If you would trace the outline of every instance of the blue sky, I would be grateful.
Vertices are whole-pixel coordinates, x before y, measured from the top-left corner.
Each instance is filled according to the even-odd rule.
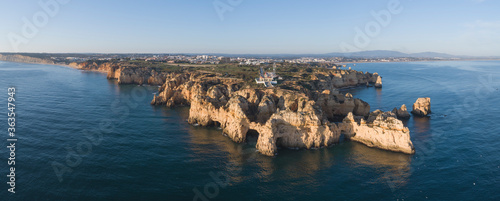
[[[183,0],[147,0],[141,1],[123,0],[119,1],[75,0],[29,0],[22,1],[0,0],[0,52],[87,52],[110,53],[255,53],[263,54],[286,53],[321,53],[372,50],[394,50],[409,53],[433,51],[461,55],[484,56],[500,56],[500,17],[498,13],[500,2],[493,0],[364,0],[339,1],[335,0]],[[382,25],[371,12],[380,13],[386,11],[390,13],[391,19],[384,18],[388,23]],[[47,12],[39,3],[56,2],[59,9],[52,13]],[[22,33],[28,21],[38,30],[30,35]],[[370,33],[366,38],[356,45],[356,36]],[[389,3],[396,3],[398,12],[391,13]],[[364,28],[368,25],[372,25],[368,31]],[[38,23],[32,18],[38,16]],[[353,48],[342,48],[348,46]]]

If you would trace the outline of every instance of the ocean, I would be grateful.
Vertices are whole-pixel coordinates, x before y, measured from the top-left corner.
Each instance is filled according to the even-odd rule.
[[[500,106],[500,61],[445,61],[438,62],[382,63],[363,63],[352,66],[354,70],[377,72],[383,77],[383,89],[360,87],[343,90],[369,103],[372,109],[391,110],[404,104],[410,109],[418,97],[431,97],[432,113],[428,118],[411,118],[403,123],[409,127],[416,154],[408,155],[370,148],[356,142],[345,141],[327,148],[308,150],[280,149],[277,156],[269,157],[258,154],[255,149],[256,137],[250,137],[246,143],[238,144],[223,135],[221,129],[197,127],[187,124],[188,108],[170,108],[149,105],[159,86],[117,85],[116,81],[107,80],[104,73],[83,71],[60,66],[0,62],[0,99],[4,104],[4,114],[0,128],[4,147],[0,149],[2,175],[8,175],[10,167],[7,163],[9,159],[7,114],[8,88],[15,87],[16,136],[15,165],[16,182],[15,194],[9,192],[9,177],[1,175],[0,200],[388,200],[500,200]]]

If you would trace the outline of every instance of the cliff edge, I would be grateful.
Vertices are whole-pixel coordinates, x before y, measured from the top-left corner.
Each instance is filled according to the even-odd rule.
[[[410,139],[410,132],[392,112],[383,113],[379,111],[370,114],[370,105],[362,100],[353,98],[351,94],[341,94],[335,86],[346,87],[361,85],[372,80],[378,80],[372,74],[353,71],[346,71],[342,74],[328,76],[324,74],[312,74],[315,78],[311,85],[306,89],[300,87],[292,89],[288,86],[271,88],[252,87],[237,79],[222,78],[209,73],[173,73],[168,75],[157,96],[153,98],[151,104],[155,105],[178,106],[190,106],[188,122],[202,126],[219,126],[228,137],[239,143],[245,142],[248,131],[259,133],[256,147],[260,153],[270,156],[276,155],[279,147],[310,149],[329,146],[338,142],[342,133],[350,139],[364,144],[371,147],[410,154],[414,154],[414,149]]]

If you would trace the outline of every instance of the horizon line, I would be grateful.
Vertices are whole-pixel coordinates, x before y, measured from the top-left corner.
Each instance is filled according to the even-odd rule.
[[[184,55],[182,54],[189,55],[260,55],[258,56],[268,55],[272,56],[277,55],[291,55],[295,56],[308,55],[314,55],[321,56],[319,55],[338,54],[354,54],[359,53],[378,52],[376,51],[385,52],[390,52],[406,54],[410,55],[413,54],[429,53],[442,54],[446,54],[453,57],[469,57],[478,58],[483,57],[496,58],[494,57],[500,58],[500,56],[480,56],[460,55],[456,55],[447,53],[439,52],[428,51],[409,53],[399,51],[395,50],[364,50],[366,51],[348,52],[339,52],[317,53],[210,53],[204,52],[206,53],[200,52],[196,53],[174,52],[124,52],[120,53],[116,52],[105,53],[101,52],[0,52],[0,54],[100,54],[104,55],[109,54],[173,54]]]

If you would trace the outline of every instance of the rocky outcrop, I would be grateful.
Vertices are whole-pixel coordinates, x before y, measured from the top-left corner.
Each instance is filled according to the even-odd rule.
[[[69,66],[79,69],[84,70],[93,71],[108,72],[113,68],[117,67],[118,65],[118,64],[111,62],[99,62],[86,61],[88,62],[75,63],[77,62],[70,63]]]
[[[68,65],[79,69],[86,70],[105,72],[107,73],[107,79],[116,79],[119,84],[136,84],[143,85],[141,84],[158,85],[163,85],[165,80],[169,73],[165,72],[160,72],[152,68],[142,67],[132,67],[120,66],[120,64],[112,62],[104,62],[86,61],[88,62],[76,63],[72,63]]]
[[[211,125],[216,125],[220,126],[225,134],[235,142],[244,142],[247,134],[249,130],[253,130],[259,133],[258,141],[256,146],[260,153],[271,156],[276,154],[279,146],[291,148],[303,148],[307,149],[331,145],[339,140],[340,133],[336,125],[322,120],[321,110],[310,100],[306,97],[270,91],[253,91],[249,90],[246,97],[236,94],[231,97],[227,103],[216,100],[227,96],[223,93],[218,97],[210,98],[210,92],[205,95],[195,96],[191,101],[190,113],[188,123],[197,124],[204,126]],[[281,109],[275,105],[281,105]]]
[[[125,67],[113,66],[107,71],[108,75],[107,74],[108,79],[117,79],[119,84],[136,84],[143,85],[141,84],[158,85],[162,85],[167,77],[168,73],[164,72],[159,72],[154,69],[149,68],[145,68],[135,67],[137,68],[129,67]]]
[[[49,59],[44,59],[32,57],[16,54],[0,54],[0,61],[18,62],[25,63],[45,64],[55,64],[54,61],[53,61]]]
[[[370,112],[370,105],[360,99],[354,99],[350,93],[342,94],[337,91],[332,92],[328,90],[324,90],[316,99],[316,104],[320,106],[326,118],[333,121],[337,120],[340,121],[348,114],[352,112],[357,116],[368,116]]]
[[[325,72],[318,72],[312,75],[311,76],[311,80],[308,84],[312,85],[311,86],[310,90],[317,91],[321,92],[325,90],[334,91],[338,89],[345,88],[353,87],[363,85],[367,83],[375,83],[377,79],[378,75],[377,73],[372,74],[367,72],[365,73],[359,71],[351,70],[332,70]]]
[[[410,132],[408,128],[404,126],[402,122],[396,118],[396,115],[391,112],[374,111],[370,116],[368,121],[361,119],[357,122],[351,112],[342,122],[339,127],[342,132],[345,133],[347,138],[364,144],[370,147],[374,147],[387,150],[409,154],[415,153],[413,145],[410,139]]]
[[[375,86],[377,88],[382,88],[382,80],[380,76],[377,77],[374,87]]]
[[[256,147],[262,154],[271,156],[276,154],[279,146],[291,148],[301,148],[308,149],[316,147],[324,147],[338,142],[340,137],[340,131],[336,125],[336,124],[323,121],[318,117],[322,116],[316,113],[321,112],[314,108],[314,102],[312,101],[303,100],[299,105],[298,112],[294,112],[288,109],[286,110],[280,110],[272,115],[268,121],[264,124],[255,123],[251,123],[250,128],[257,131],[259,134],[259,138]]]
[[[261,89],[249,87],[243,87],[244,83],[240,80],[222,78],[203,73],[181,73],[168,75],[164,84],[160,89],[160,93],[152,100],[151,104],[168,106],[189,105],[190,109],[188,123],[204,126],[220,126],[225,134],[234,141],[240,143],[246,140],[247,133],[251,132],[260,134],[256,146],[260,153],[271,156],[277,153],[278,147],[299,148],[307,149],[327,146],[337,143],[342,131],[352,131],[349,136],[354,140],[379,148],[407,153],[412,153],[400,144],[403,137],[397,136],[398,131],[408,135],[410,132],[400,127],[401,121],[383,116],[379,118],[374,114],[370,114],[370,105],[362,100],[353,98],[351,94],[342,94],[335,88],[324,90],[320,93],[314,91],[306,93],[277,88],[269,89]],[[365,127],[358,125],[342,123],[336,124],[330,120],[355,114],[357,119],[372,118],[370,126]],[[381,137],[389,135],[396,137],[398,146]]]
[[[398,119],[409,119],[411,117],[408,111],[407,112],[407,108],[405,104],[403,104],[400,109],[394,108],[392,111],[392,113],[396,115]]]
[[[376,72],[372,74],[370,81],[372,83],[376,83],[376,80],[381,76]],[[368,71],[367,73],[369,74]]]
[[[355,106],[353,110],[353,114],[357,116],[368,116],[370,112],[370,105],[366,102],[360,99],[355,99]]]
[[[417,116],[426,116],[430,114],[431,112],[431,99],[427,97],[425,98],[418,98],[416,102],[413,104],[413,108],[412,113]]]

